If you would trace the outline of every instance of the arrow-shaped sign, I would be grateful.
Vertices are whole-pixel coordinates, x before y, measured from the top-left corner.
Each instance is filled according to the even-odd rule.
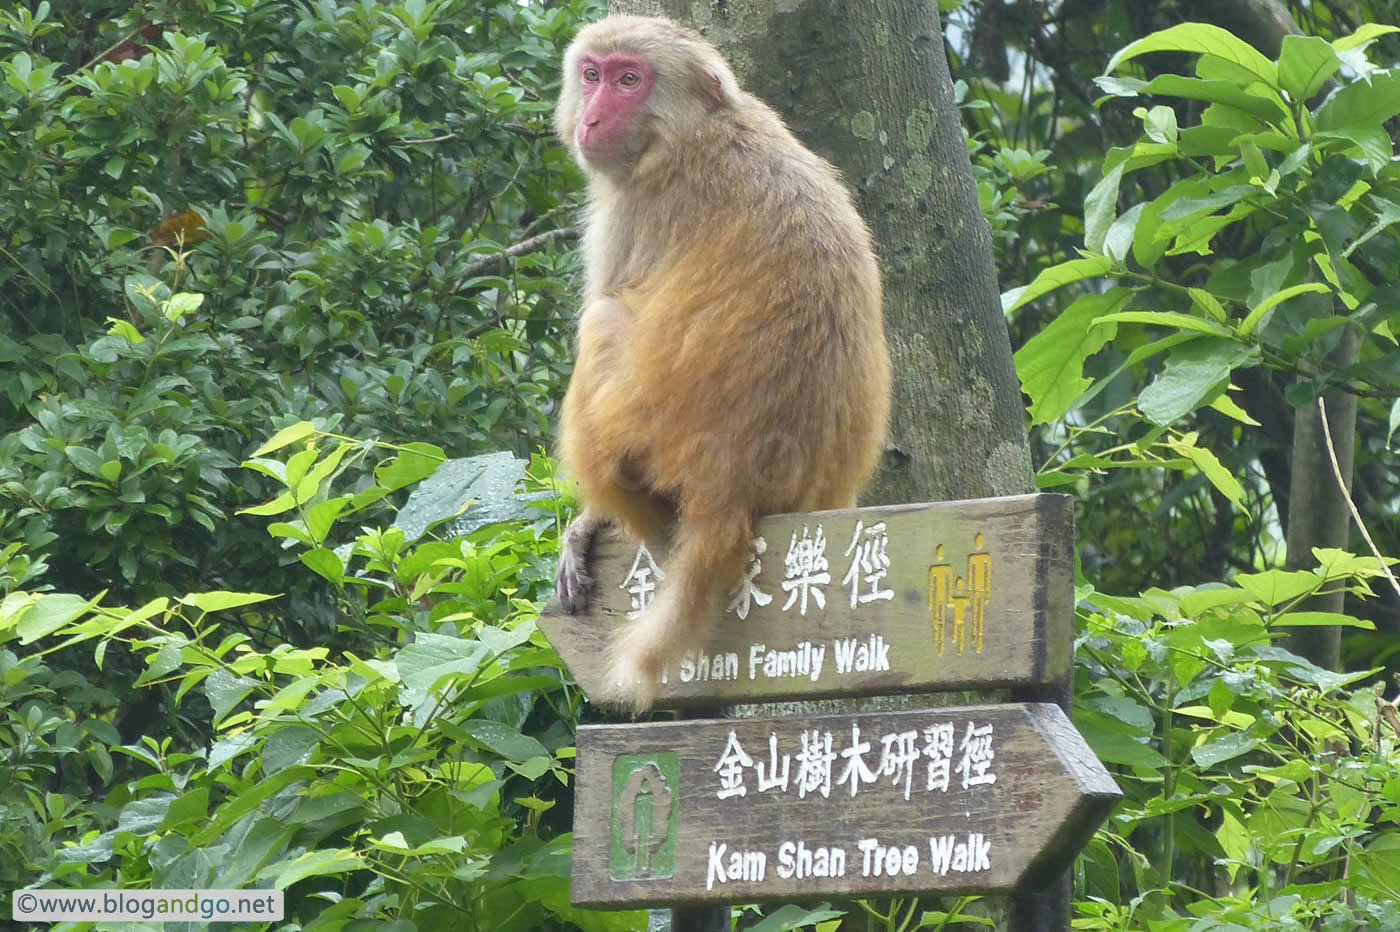
[[[657,707],[942,690],[973,686],[1035,685],[1064,681],[1072,667],[1073,541],[1071,498],[1055,493],[1002,498],[771,516],[760,521],[752,558],[709,642],[667,671],[655,694]],[[585,691],[596,696],[604,684],[613,631],[643,611],[664,579],[665,552],[653,552],[612,532],[596,541],[590,563],[596,584],[587,612],[570,617],[551,602],[538,623]]]
[[[1026,703],[762,720],[707,720],[579,727],[572,895],[575,904],[599,907],[630,907],[908,892],[1001,892],[1032,887],[1062,871],[1122,794],[1057,705]]]

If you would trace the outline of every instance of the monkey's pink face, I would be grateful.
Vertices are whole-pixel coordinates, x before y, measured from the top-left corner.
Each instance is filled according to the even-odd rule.
[[[584,156],[593,161],[605,162],[633,155],[637,143],[640,111],[652,92],[655,80],[655,70],[639,56],[622,53],[612,53],[602,56],[587,54],[579,60],[577,77],[580,83],[584,105],[582,114],[575,131],[577,145]]]

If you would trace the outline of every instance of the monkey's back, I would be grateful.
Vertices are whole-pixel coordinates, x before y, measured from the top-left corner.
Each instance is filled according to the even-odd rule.
[[[684,192],[656,190],[653,197],[675,196],[681,222],[666,232],[669,243],[656,262],[618,292],[636,314],[635,338],[626,347],[637,416],[646,421],[634,425],[646,448],[635,452],[649,483],[681,502],[701,498],[739,504],[756,513],[849,506],[877,463],[887,427],[890,380],[879,273],[869,234],[833,168],[795,142],[770,110],[754,101],[741,109],[717,146],[694,148],[688,157],[708,163],[686,168],[682,174],[707,180]]]

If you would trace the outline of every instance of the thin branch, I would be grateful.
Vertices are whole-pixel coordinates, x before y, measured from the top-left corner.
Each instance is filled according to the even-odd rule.
[[[456,133],[448,133],[428,138],[404,139],[399,140],[393,145],[397,146],[429,144],[450,141],[456,138]]]
[[[93,68],[120,47],[132,41],[142,32],[143,25],[139,25],[125,36],[98,54],[77,71],[85,72]]]
[[[1382,556],[1363,522],[1361,517],[1347,488],[1343,477],[1334,446],[1323,397],[1319,396],[1317,400],[1321,418],[1321,424],[1332,469],[1340,492],[1359,530],[1389,581],[1395,592],[1400,596],[1400,582],[1391,570],[1386,559]]]
[[[547,231],[524,239],[501,252],[481,255],[468,262],[462,274],[448,293],[455,293],[465,282],[497,264],[504,263],[508,257],[515,257],[532,252],[555,240],[570,241],[578,237],[577,227],[568,226]]]

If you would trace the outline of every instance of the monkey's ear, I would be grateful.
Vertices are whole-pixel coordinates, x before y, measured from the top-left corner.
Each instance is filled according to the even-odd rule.
[[[723,76],[715,71],[703,70],[700,77],[701,92],[707,112],[713,112],[729,104],[728,95],[726,91]]]

